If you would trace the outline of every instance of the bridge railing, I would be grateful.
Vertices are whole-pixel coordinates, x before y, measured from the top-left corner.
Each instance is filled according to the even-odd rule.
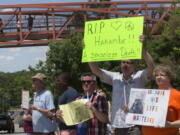
[[[18,44],[22,44],[27,43],[27,40],[33,40],[28,42],[27,44],[37,42],[35,43],[45,42],[44,39],[47,39],[47,43],[49,39],[54,40],[62,40],[70,30],[74,30],[78,31],[83,32],[84,24],[86,21],[102,19],[118,18],[123,17],[144,16],[145,20],[144,25],[145,23],[145,30],[149,30],[146,32],[152,34],[156,33],[157,24],[160,22],[167,24],[168,16],[169,18],[168,12],[175,9],[180,5],[169,0],[153,0],[149,1],[123,1],[101,2],[83,2],[61,3],[30,4],[8,5],[0,5],[0,17],[3,17],[4,24],[8,24],[3,28],[4,34],[0,34],[0,39],[4,39],[4,42],[0,42],[0,44],[12,44],[11,42],[6,42],[6,40],[12,40],[16,40]],[[32,29],[28,29],[28,19],[29,15],[33,17],[33,24]],[[21,26],[19,31],[18,21],[20,17]],[[9,8],[13,10],[10,11],[4,10]],[[5,17],[3,16],[11,16],[12,19]],[[14,45],[16,41],[12,41]]]

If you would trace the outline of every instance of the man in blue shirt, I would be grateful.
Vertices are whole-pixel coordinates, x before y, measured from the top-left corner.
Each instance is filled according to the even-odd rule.
[[[78,93],[74,88],[70,87],[71,79],[71,77],[69,73],[65,72],[64,72],[60,74],[59,74],[56,79],[56,84],[58,88],[58,90],[62,91],[63,92],[59,97],[58,101],[58,105],[66,104],[73,101],[78,97]],[[57,119],[59,130],[60,128],[59,135],[76,135],[76,127],[74,126],[66,126],[66,124],[61,121],[62,120]]]
[[[33,105],[30,105],[30,109],[32,110],[32,116],[33,130],[34,134],[39,135],[54,135],[54,131],[56,130],[56,126],[55,121],[51,118],[53,118],[53,116],[51,112],[55,110],[55,107],[53,101],[53,97],[50,91],[45,88],[46,86],[46,77],[45,75],[41,73],[37,73],[36,75],[32,77],[32,86],[36,91],[35,95],[34,93]]]

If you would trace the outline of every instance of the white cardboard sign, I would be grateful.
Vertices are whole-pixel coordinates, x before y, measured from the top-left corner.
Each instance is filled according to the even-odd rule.
[[[160,127],[164,127],[165,125],[167,113],[168,106],[169,100],[170,90],[151,89],[138,89],[132,88],[131,91],[129,99],[129,103],[128,105],[129,111],[127,115],[126,116],[126,122],[127,124],[142,125]]]
[[[30,102],[29,91],[27,90],[22,90],[22,106],[21,104],[22,108],[27,109],[29,109],[29,100]]]

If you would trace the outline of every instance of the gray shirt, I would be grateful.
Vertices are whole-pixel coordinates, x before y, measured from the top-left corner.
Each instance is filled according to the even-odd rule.
[[[139,71],[131,75],[131,78],[128,80],[124,80],[123,78],[123,74],[118,72],[112,72],[102,69],[101,69],[103,73],[100,77],[103,82],[109,84],[110,86],[111,84],[113,88],[112,97],[112,117],[111,122],[112,120],[112,126],[115,128],[127,128],[132,126],[133,125],[128,125],[125,123],[125,119],[126,115],[124,111],[122,109],[123,106],[128,104],[130,93],[131,88],[144,88],[145,85],[148,80],[147,77],[147,69]]]

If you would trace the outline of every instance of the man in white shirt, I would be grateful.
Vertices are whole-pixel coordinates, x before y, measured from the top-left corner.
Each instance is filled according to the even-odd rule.
[[[126,110],[128,104],[130,92],[131,88],[144,88],[146,83],[151,79],[152,74],[154,66],[153,60],[149,53],[143,47],[143,56],[145,61],[147,65],[146,69],[135,72],[135,69],[136,65],[135,60],[122,60],[120,65],[121,71],[123,73],[118,72],[114,72],[108,71],[104,69],[99,68],[97,64],[95,63],[89,63],[89,65],[93,73],[100,77],[101,81],[110,85],[112,85],[113,89],[112,96],[112,118],[111,123],[112,121],[112,127],[115,128],[115,134],[118,135],[128,135],[128,132],[133,132],[133,135],[139,135],[141,130],[131,125],[127,125],[125,122]],[[141,40],[145,40],[143,36],[140,36]]]

